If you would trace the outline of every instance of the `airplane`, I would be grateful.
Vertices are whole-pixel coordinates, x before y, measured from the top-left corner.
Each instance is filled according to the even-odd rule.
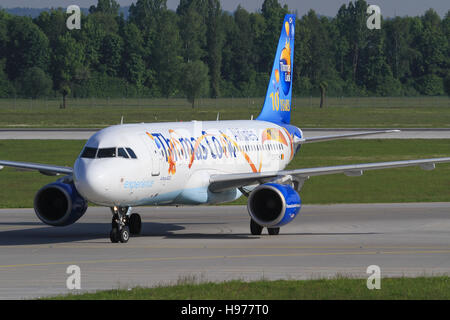
[[[284,19],[266,96],[261,112],[255,120],[200,121],[129,124],[114,125],[98,131],[88,140],[75,162],[73,168],[44,164],[0,160],[0,169],[4,166],[27,170],[34,170],[46,175],[65,175],[60,179],[41,188],[34,198],[35,213],[43,223],[53,226],[66,226],[74,223],[85,214],[89,202],[110,208],[112,213],[110,240],[114,243],[127,243],[131,235],[140,234],[142,224],[140,215],[132,212],[134,207],[144,206],[217,204],[236,200],[243,195],[248,197],[247,209],[250,216],[250,234],[261,235],[264,227],[270,235],[278,235],[281,227],[293,221],[301,209],[301,200],[299,194],[305,181],[314,176],[342,173],[348,176],[361,176],[365,170],[418,166],[426,170],[434,169],[436,163],[450,162],[450,157],[413,160],[343,165],[285,170],[285,168],[304,144],[376,134],[395,132],[400,130],[382,130],[316,137],[304,137],[302,130],[290,123],[295,26],[296,16],[288,13]]]

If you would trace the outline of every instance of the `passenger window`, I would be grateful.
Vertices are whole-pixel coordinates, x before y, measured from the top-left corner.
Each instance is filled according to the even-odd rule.
[[[136,159],[137,159],[136,155],[132,149],[130,148],[126,148],[127,151],[131,158]]]
[[[118,148],[118,157],[128,158],[126,159],[130,158],[129,157],[125,150],[126,149],[120,148]]]
[[[96,148],[86,147],[85,148],[81,156],[83,158],[88,158],[92,159],[95,158],[97,150]]]
[[[99,149],[97,156],[99,158],[111,158],[116,157],[116,148],[101,148],[103,149]]]

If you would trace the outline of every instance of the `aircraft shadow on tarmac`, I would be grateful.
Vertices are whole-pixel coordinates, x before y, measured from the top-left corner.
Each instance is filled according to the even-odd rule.
[[[110,224],[104,223],[80,223],[65,227],[47,227],[38,222],[35,223],[28,222],[24,223],[0,223],[0,226],[37,226],[41,225],[44,227],[38,228],[28,228],[24,229],[0,231],[0,246],[23,245],[56,244],[92,240],[97,240],[102,243],[109,241]],[[267,236],[264,232],[262,236],[253,236],[249,234],[228,232],[224,233],[177,233],[176,231],[187,229],[182,225],[188,225],[192,223],[177,224],[171,223],[160,223],[150,222],[148,223],[143,223],[140,237],[162,237],[174,239],[221,239],[228,240],[233,239],[252,240]],[[329,233],[319,232],[317,233],[283,233],[279,236],[340,236],[363,235],[369,235],[380,234],[374,232],[356,233],[350,233],[346,232],[340,233]],[[211,231],[216,230],[216,227],[212,227]]]
[[[350,233],[319,233],[281,233],[276,236],[270,236],[266,233],[262,232],[264,233],[260,236],[256,236],[248,234],[226,233],[212,234],[190,233],[174,234],[170,234],[166,235],[166,238],[179,239],[250,239],[258,239],[262,237],[269,237],[292,236],[342,236],[365,235],[373,235],[381,234],[383,233],[369,232],[356,233],[358,232]]]
[[[41,225],[44,227],[38,228],[28,228],[24,229],[0,231],[0,246],[21,245],[48,244],[68,243],[73,242],[91,240],[99,240],[102,242],[110,242],[109,235],[111,225],[106,223],[80,223],[65,227],[50,227],[46,226],[41,223],[0,223],[0,226],[6,225],[15,226],[36,226]],[[183,230],[185,227],[172,223],[142,223],[142,236],[166,236],[175,231]]]

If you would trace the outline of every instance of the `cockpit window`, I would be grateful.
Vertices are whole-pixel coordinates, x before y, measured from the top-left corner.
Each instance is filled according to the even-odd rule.
[[[92,159],[95,158],[97,150],[96,148],[86,147],[85,147],[81,156],[83,158],[88,158]]]
[[[118,148],[113,147],[109,148],[100,148],[100,149],[89,147],[85,147],[80,157],[83,158],[87,158],[91,159],[98,158],[111,158],[120,157],[128,159],[132,158],[133,159],[137,159],[136,155],[131,148],[126,148],[122,147]]]
[[[136,159],[137,159],[136,155],[132,149],[130,148],[126,148],[127,151],[131,158]]]
[[[109,158],[116,157],[116,148],[103,148],[98,150],[97,158]]]
[[[126,153],[125,149],[121,148],[118,148],[118,157],[129,158],[128,154]]]

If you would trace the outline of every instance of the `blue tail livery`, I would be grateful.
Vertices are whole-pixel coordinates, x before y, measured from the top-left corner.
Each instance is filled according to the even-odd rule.
[[[294,48],[295,26],[296,16],[291,14],[287,14],[284,19],[280,36],[270,79],[263,107],[261,112],[257,119],[276,123],[289,124],[290,122],[291,99],[292,93],[292,80],[293,62]]]

